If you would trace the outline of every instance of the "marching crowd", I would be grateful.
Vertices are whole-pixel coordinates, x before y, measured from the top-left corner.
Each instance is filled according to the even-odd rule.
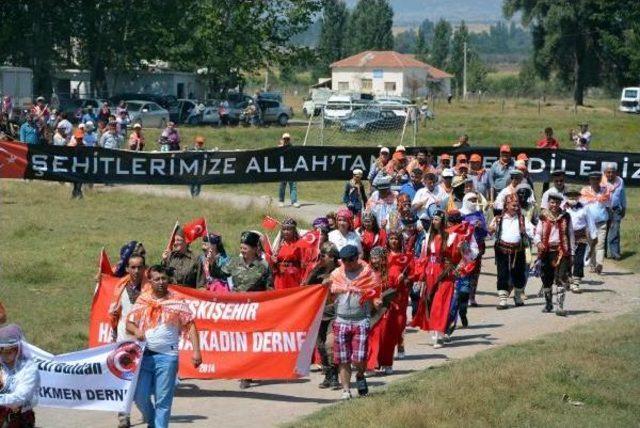
[[[147,341],[135,400],[150,426],[167,427],[177,373],[178,341],[182,332],[188,332],[194,345],[193,365],[201,364],[197,331],[187,307],[166,287],[171,283],[191,287],[203,287],[214,292],[251,292],[324,283],[330,290],[317,339],[317,360],[326,376],[319,387],[341,389],[343,399],[351,398],[350,382],[354,369],[358,395],[368,394],[366,372],[393,373],[393,360],[405,358],[403,334],[408,325],[431,332],[435,349],[446,345],[459,322],[463,328],[469,326],[468,307],[477,306],[475,295],[488,239],[493,241],[497,271],[497,310],[507,309],[512,295],[515,308],[526,303],[525,287],[531,276],[540,276],[545,303],[543,312],[565,316],[566,290],[579,294],[586,262],[592,273],[602,274],[604,256],[620,260],[620,224],[627,210],[624,184],[614,163],[590,175],[588,184],[580,189],[567,186],[564,170],[551,171],[551,183],[546,183],[538,204],[524,152],[515,156],[508,145],[502,145],[498,159],[487,169],[478,153],[441,154],[437,160],[428,148],[409,155],[404,147],[381,148],[378,159],[368,173],[369,189],[365,186],[363,170],[356,169],[344,188],[342,208],[314,220],[312,231],[301,230],[294,219],[268,220],[280,229],[272,244],[265,233],[246,231],[240,236],[240,255],[227,255],[220,235],[205,233],[200,255],[190,248],[189,233],[177,228],[159,263],[148,268],[144,246],[134,240],[123,247],[114,274],[121,277],[109,309],[115,342],[135,338]],[[146,142],[139,124],[134,124],[129,135],[126,103],[121,103],[114,111],[104,104],[96,118],[89,109],[75,129],[64,113],[51,113],[41,96],[20,128],[20,141],[30,144],[124,148],[143,151]],[[21,329],[11,324],[0,328],[0,417],[11,426],[33,426],[34,416],[31,406],[37,387],[37,371],[20,345]],[[180,134],[170,122],[159,140],[161,151],[180,150]],[[587,150],[592,136],[584,123],[571,136],[578,150]],[[282,207],[288,183],[293,207],[298,207],[296,182],[282,182],[278,198]],[[538,148],[558,149],[552,128],[546,128],[544,138],[535,144]],[[470,148],[466,134],[453,146],[457,149]],[[120,414],[119,427],[130,426],[129,415]],[[202,151],[205,140],[198,136],[193,149]],[[73,197],[82,197],[81,184],[76,183]],[[279,145],[290,145],[290,135],[284,134]],[[252,386],[251,378],[239,382],[242,389]],[[200,194],[200,186],[191,186],[192,197]]]
[[[135,338],[147,341],[135,401],[150,426],[163,427],[168,425],[178,364],[178,342],[182,331],[189,334],[194,345],[193,365],[201,364],[197,333],[190,310],[166,287],[170,284],[204,288],[216,293],[249,292],[322,284],[330,288],[317,339],[317,359],[326,375],[319,387],[341,390],[341,398],[350,399],[352,370],[359,395],[368,395],[367,372],[392,374],[394,360],[405,357],[403,334],[407,325],[431,332],[434,348],[445,347],[460,321],[462,328],[469,326],[469,307],[477,306],[475,295],[488,241],[493,240],[497,270],[497,310],[507,309],[512,295],[514,308],[525,305],[527,283],[532,276],[540,276],[545,305],[542,312],[565,316],[566,292],[580,293],[586,263],[594,274],[602,274],[604,256],[620,260],[620,224],[626,213],[625,189],[615,164],[607,164],[603,172],[590,173],[588,183],[580,189],[568,187],[563,170],[552,171],[550,187],[542,193],[538,204],[524,154],[514,156],[510,147],[503,144],[498,160],[486,169],[479,154],[440,155],[437,164],[430,149],[419,149],[411,157],[401,145],[392,152],[383,146],[368,176],[370,187],[365,186],[364,171],[356,169],[344,189],[342,208],[315,219],[310,230],[302,230],[294,219],[264,218],[263,229],[280,229],[271,243],[267,233],[249,230],[241,234],[239,255],[227,255],[221,235],[204,232],[201,253],[188,245],[195,240],[192,223],[176,228],[159,263],[147,268],[145,247],[135,240],[123,246],[113,275],[121,277],[109,308],[114,342]],[[37,383],[32,366],[18,344],[19,329],[13,325],[0,328],[0,351],[3,372],[0,409],[30,421]],[[130,426],[129,415],[120,414],[119,427]],[[252,379],[242,379],[239,387],[250,388]]]

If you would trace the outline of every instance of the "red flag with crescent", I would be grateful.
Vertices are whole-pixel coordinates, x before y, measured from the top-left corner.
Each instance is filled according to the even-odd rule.
[[[205,235],[207,230],[205,218],[197,218],[183,225],[182,227],[185,241],[188,244]]]
[[[2,141],[0,144],[0,178],[24,178],[26,169],[28,164],[28,145],[24,143]]]
[[[272,217],[269,216],[265,216],[262,221],[262,227],[267,230],[273,230],[278,226],[280,222]]]

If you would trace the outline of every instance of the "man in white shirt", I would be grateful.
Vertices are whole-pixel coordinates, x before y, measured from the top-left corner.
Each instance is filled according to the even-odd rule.
[[[558,193],[563,196],[563,200],[561,205],[563,205],[566,200],[565,194],[566,190],[565,179],[565,170],[555,170],[551,172],[552,182],[552,186],[548,190],[544,192],[541,198],[540,209],[549,209],[548,201],[549,195],[551,193]]]
[[[497,269],[497,279],[498,301],[497,309],[507,309],[510,283],[515,287],[514,297],[515,306],[523,306],[524,302],[522,298],[526,281],[526,248],[530,245],[530,241],[533,237],[534,228],[530,221],[525,218],[519,209],[519,202],[516,194],[510,194],[505,198],[504,209],[501,214],[495,217],[489,227],[489,232],[495,235],[495,254]]]
[[[397,212],[397,203],[396,196],[391,189],[391,181],[389,176],[378,175],[374,180],[373,185],[376,189],[367,202],[367,209],[375,216],[380,228],[383,229],[389,230],[390,226],[389,221],[390,217]]]
[[[515,194],[517,186],[522,183],[524,179],[524,174],[521,170],[517,169],[510,170],[510,175],[511,179],[510,184],[500,191],[497,196],[494,202],[494,210],[500,210],[504,209],[505,202],[505,198],[509,195]],[[528,202],[531,207],[535,204],[535,198],[532,191]]]
[[[538,250],[538,258],[541,262],[541,277],[545,301],[543,312],[549,313],[554,310],[552,286],[556,287],[556,315],[565,316],[564,304],[566,287],[569,283],[569,278],[571,261],[575,251],[574,235],[572,225],[571,216],[562,210],[561,205],[565,196],[556,192],[551,192],[548,197],[549,208],[542,211],[539,222],[536,227],[534,241]]]
[[[580,196],[580,192],[576,191],[569,191],[564,195],[567,199],[566,204],[566,212],[571,216],[572,228],[574,233],[575,247],[572,266],[571,285],[571,291],[575,293],[581,293],[580,289],[581,281],[584,276],[584,260],[588,243],[596,240],[598,231],[595,222],[593,218],[579,200]]]
[[[443,195],[440,190],[440,186],[436,185],[437,179],[436,174],[429,172],[425,174],[423,179],[425,186],[417,191],[412,203],[412,210],[415,212],[419,219],[429,218],[427,211],[430,205],[434,204],[439,205],[446,194]]]

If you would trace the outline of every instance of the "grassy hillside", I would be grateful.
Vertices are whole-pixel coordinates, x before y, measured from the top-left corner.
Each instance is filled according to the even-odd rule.
[[[640,412],[640,340],[640,312],[635,313],[607,321],[600,321],[577,327],[569,331],[517,345],[482,352],[473,357],[423,371],[390,385],[386,391],[373,394],[369,397],[329,407],[290,425],[297,427],[370,427],[375,420],[376,426],[391,427],[494,427],[531,426],[535,427],[598,426],[636,426]]]

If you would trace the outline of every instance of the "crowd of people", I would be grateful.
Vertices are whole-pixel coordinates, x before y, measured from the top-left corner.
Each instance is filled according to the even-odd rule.
[[[315,219],[310,230],[303,230],[294,219],[273,220],[280,228],[272,242],[265,231],[246,230],[239,238],[239,255],[227,255],[222,236],[209,232],[203,237],[201,252],[192,249],[179,227],[158,263],[147,268],[145,245],[134,240],[123,246],[113,273],[121,278],[113,294],[109,310],[114,341],[137,339],[147,341],[135,401],[147,421],[157,427],[168,426],[177,374],[178,344],[181,332],[189,335],[194,347],[193,365],[201,364],[196,326],[187,306],[168,289],[168,284],[204,288],[216,293],[250,292],[324,284],[329,290],[317,339],[317,359],[325,376],[319,387],[341,390],[341,399],[352,399],[351,381],[354,370],[357,394],[368,395],[367,373],[392,374],[394,361],[405,357],[404,330],[409,326],[430,332],[434,349],[446,346],[459,323],[462,328],[470,326],[469,308],[477,306],[476,293],[488,242],[493,241],[496,270],[496,309],[501,310],[526,304],[525,288],[532,277],[540,276],[544,312],[566,317],[566,292],[580,293],[586,265],[593,274],[602,274],[604,258],[621,259],[620,224],[626,213],[625,185],[614,164],[607,164],[602,172],[592,172],[585,187],[570,187],[565,181],[565,170],[551,170],[551,181],[538,199],[528,172],[527,154],[514,154],[509,145],[499,147],[499,158],[487,169],[479,153],[441,154],[437,160],[429,148],[410,153],[402,146],[380,149],[378,159],[369,171],[367,187],[362,170],[356,169],[344,188],[342,208]],[[1,360],[0,417],[32,421],[37,371],[19,345],[20,329],[15,325],[0,327],[0,354]],[[67,132],[71,125],[62,114],[55,127],[54,144],[79,145],[93,130],[91,121],[84,122],[83,134]],[[109,117],[108,126],[94,143],[115,148],[124,128]],[[38,101],[27,127],[45,117],[46,107]],[[141,151],[145,140],[135,124],[129,142]],[[553,149],[558,147],[549,128],[538,147]],[[129,414],[120,414],[119,427],[130,427]],[[292,203],[297,204],[295,183],[289,183]],[[469,147],[466,134],[456,143],[456,147]],[[240,388],[250,388],[254,381],[242,378]],[[282,183],[279,200],[283,203],[287,183]],[[280,145],[290,144],[290,135],[284,134]],[[205,140],[197,139],[194,149],[201,149]],[[201,191],[192,187],[194,197]]]

